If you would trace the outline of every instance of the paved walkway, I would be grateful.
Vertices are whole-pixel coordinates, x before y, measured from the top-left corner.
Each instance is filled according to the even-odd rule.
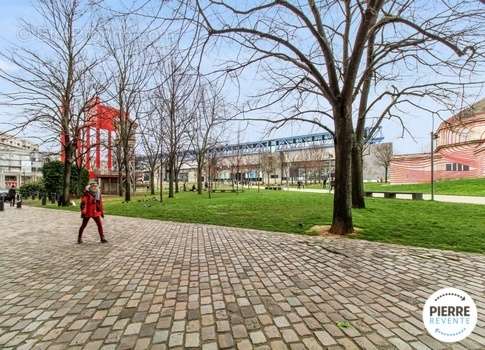
[[[76,230],[80,221],[78,213],[32,208],[8,209],[0,214],[1,229],[0,252],[0,349],[185,349],[189,348],[220,349],[485,349],[485,256],[404,247],[347,239],[325,239],[204,225],[174,223],[116,217],[106,218],[108,245],[97,243],[94,223],[88,226],[84,245],[75,244]],[[478,306],[479,322],[473,334],[459,344],[443,344],[428,336],[421,323],[421,308],[426,298],[437,289],[446,286],[462,288],[472,295]],[[351,327],[338,327],[346,320]]]
[[[435,195],[435,200],[441,202],[463,203],[466,204],[476,204],[485,205],[485,197],[475,196],[467,196],[445,195]],[[284,190],[289,191],[301,192],[316,193],[329,193],[328,190],[320,189],[300,189],[292,187],[283,187]],[[398,194],[397,197],[399,199],[411,199],[411,195],[402,195]],[[423,197],[426,200],[431,200],[431,194],[424,194]],[[375,194],[374,197],[384,197],[384,194]]]

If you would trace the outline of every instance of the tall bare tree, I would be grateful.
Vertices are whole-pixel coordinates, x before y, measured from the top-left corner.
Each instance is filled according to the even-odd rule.
[[[155,102],[141,121],[142,126],[139,134],[141,139],[141,143],[149,173],[150,194],[155,195],[155,175],[158,168],[162,172],[162,164],[161,160],[162,156],[163,138],[164,138],[163,131],[163,118],[158,113]]]
[[[92,15],[89,2],[81,0],[45,0],[36,2],[35,10],[42,19],[40,25],[34,25],[26,19],[21,21],[21,30],[33,40],[22,46],[17,46],[8,51],[0,53],[0,57],[16,69],[0,69],[0,79],[9,82],[11,92],[2,94],[3,99],[2,103],[22,110],[22,116],[14,122],[13,128],[24,128],[34,125],[48,132],[45,139],[56,140],[61,139],[61,151],[64,163],[63,190],[63,205],[70,204],[70,181],[72,165],[80,135],[86,121],[92,99],[101,91],[101,85],[93,78],[99,60],[93,56],[89,49],[100,22],[90,20]]]
[[[160,202],[163,202],[163,185],[165,172],[167,150],[166,152],[167,126],[166,124],[167,120],[165,113],[166,113],[164,104],[161,102],[158,90],[160,86],[156,78],[155,81],[157,86],[151,93],[149,98],[151,107],[149,117],[151,119],[150,124],[150,129],[154,132],[148,136],[142,136],[143,138],[147,137],[147,142],[150,138],[154,138],[150,142],[150,148],[153,148],[151,152],[153,160],[153,164],[155,168],[158,161],[159,177],[159,198]],[[158,160],[155,159],[158,153]]]
[[[221,171],[221,160],[217,151],[210,150],[207,155],[207,181],[206,179],[208,193],[208,197],[212,199],[213,185],[214,180],[218,181],[219,173],[220,169]]]
[[[192,124],[197,105],[193,103],[197,84],[197,75],[187,65],[183,60],[178,62],[173,55],[170,59],[165,60],[159,64],[156,74],[156,78],[158,81],[155,91],[155,97],[159,106],[160,111],[165,119],[164,123],[165,127],[166,158],[169,181],[169,197],[174,198],[174,185],[176,181],[176,176],[183,160],[186,155],[187,147],[190,142],[188,132]]]
[[[143,112],[144,100],[144,94],[148,89],[155,55],[150,54],[152,42],[146,41],[141,30],[135,25],[131,25],[126,17],[122,17],[117,21],[111,21],[110,26],[104,28],[104,37],[102,42],[108,57],[105,67],[105,73],[111,85],[108,91],[110,99],[116,102],[119,113],[116,123],[116,142],[118,161],[119,180],[124,181],[124,201],[131,201],[132,185],[132,178],[134,166],[135,135],[139,120]],[[123,170],[123,177],[120,175]]]
[[[212,149],[221,141],[221,137],[224,131],[223,126],[225,114],[225,110],[224,101],[222,97],[221,89],[216,87],[212,83],[200,84],[198,92],[197,107],[195,117],[193,123],[189,131],[193,152],[194,150],[197,169],[197,190],[198,194],[202,194],[203,188],[203,173],[208,153]]]
[[[230,61],[220,70],[233,74],[239,73],[249,65],[256,64],[260,66],[271,86],[260,94],[251,105],[244,108],[244,113],[272,106],[287,106],[274,118],[256,118],[281,125],[294,121],[309,122],[331,132],[335,147],[335,190],[331,233],[344,234],[353,232],[352,211],[352,193],[354,193],[354,206],[363,207],[362,168],[362,146],[385,118],[396,115],[396,107],[403,104],[423,105],[414,101],[418,97],[454,99],[458,93],[454,88],[461,88],[471,80],[466,74],[483,63],[483,31],[484,8],[479,2],[470,0],[457,2],[442,0],[432,4],[420,1],[382,0],[361,1],[357,0],[331,1],[269,1],[256,4],[243,2],[237,4],[222,0],[197,0],[197,18],[208,34],[208,40],[214,36],[245,51]],[[369,133],[365,133],[365,125],[372,127]],[[451,84],[449,76],[455,77]],[[352,168],[354,173],[352,191]]]
[[[388,172],[389,168],[393,155],[393,149],[391,144],[382,144],[380,145],[376,145],[375,148],[375,154],[377,161],[380,165],[384,167],[385,172],[385,176],[384,179],[386,184],[388,181]]]
[[[270,185],[270,179],[274,172],[280,165],[279,163],[280,159],[279,155],[271,153],[272,152],[267,152],[262,154],[261,161],[261,167],[263,172],[266,173],[267,177],[267,185]]]
[[[242,133],[243,129],[239,124],[235,133],[235,140],[236,148],[232,154],[227,158],[227,164],[230,171],[232,190],[239,191],[239,183],[241,179],[241,168],[243,164],[243,158],[244,158],[241,147],[242,137]]]

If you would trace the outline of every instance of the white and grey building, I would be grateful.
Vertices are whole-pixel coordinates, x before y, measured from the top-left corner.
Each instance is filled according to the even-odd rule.
[[[36,180],[42,177],[43,156],[39,151],[39,146],[31,142],[6,134],[0,134],[0,189],[9,189],[12,185],[18,187],[27,182]]]

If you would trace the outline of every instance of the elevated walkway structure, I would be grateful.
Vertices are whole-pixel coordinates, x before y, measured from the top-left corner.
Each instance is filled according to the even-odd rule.
[[[333,147],[334,143],[332,135],[328,132],[319,133],[271,139],[251,142],[247,142],[236,144],[230,144],[220,145],[210,150],[210,152],[216,152],[219,156],[246,155],[264,153],[268,153],[280,151],[298,150],[315,147],[319,147],[323,148],[328,147]],[[383,142],[384,138],[380,126],[370,141],[371,144]],[[370,129],[366,128],[366,134]]]

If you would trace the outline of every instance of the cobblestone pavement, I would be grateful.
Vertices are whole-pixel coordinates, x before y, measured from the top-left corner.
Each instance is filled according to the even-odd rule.
[[[485,256],[404,247],[347,239],[325,239],[204,225],[174,223],[109,216],[106,221],[108,245],[98,243],[94,223],[89,224],[84,245],[75,244],[79,215],[75,213],[34,208],[8,209],[0,214],[1,231],[0,248],[0,349],[185,349],[189,348],[224,349],[485,349]],[[428,336],[421,322],[421,308],[426,298],[434,291],[446,285],[461,288],[471,294],[478,306],[479,322],[472,335],[460,343],[450,345],[439,342]],[[342,327],[342,321],[348,321],[350,328]]]

